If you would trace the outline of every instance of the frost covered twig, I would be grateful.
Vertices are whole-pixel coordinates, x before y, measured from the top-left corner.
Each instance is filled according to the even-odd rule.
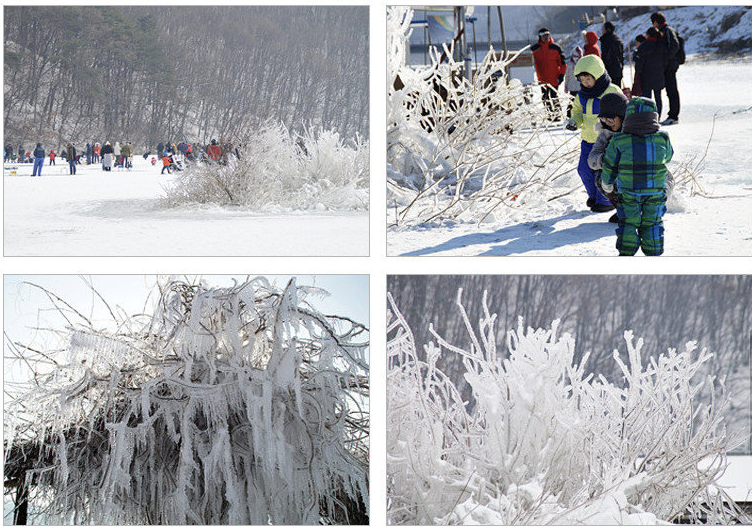
[[[507,76],[508,67],[517,55],[503,58],[491,49],[468,82],[461,73],[462,66],[452,61],[450,49],[439,57],[437,49],[431,48],[432,64],[425,69],[406,67],[406,42],[409,37],[412,12],[409,8],[392,6],[388,12],[388,55],[387,154],[390,202],[398,202],[398,223],[436,221],[465,217],[484,220],[501,204],[518,205],[526,198],[551,187],[557,173],[564,164],[573,164],[576,147],[573,137],[569,137],[553,150],[547,110],[528,88]]]

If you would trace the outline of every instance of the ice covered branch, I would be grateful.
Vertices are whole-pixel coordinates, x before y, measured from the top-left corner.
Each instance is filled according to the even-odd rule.
[[[226,154],[220,162],[192,163],[180,175],[167,190],[166,202],[172,205],[192,203],[241,206],[248,209],[260,211],[339,210],[367,210],[369,183],[369,143],[358,136],[352,144],[346,144],[336,132],[323,130],[307,130],[300,136],[292,133],[281,123],[267,121],[238,147],[237,156],[234,149]]]
[[[99,330],[84,322],[70,325],[66,349],[58,353],[54,367],[37,372],[35,386],[17,396],[5,410],[5,482],[28,489],[31,502],[46,521],[105,524],[267,524],[368,523],[368,348],[366,327],[343,317],[330,317],[315,310],[305,299],[317,290],[296,286],[294,279],[282,290],[260,277],[225,289],[174,281],[163,284],[154,314],[122,321],[115,330]]]
[[[477,220],[485,219],[501,206],[517,206],[527,197],[534,200],[544,193],[546,199],[553,199],[562,192],[561,177],[574,169],[577,141],[572,137],[558,144],[549,137],[552,130],[544,106],[532,91],[507,75],[508,67],[517,56],[502,57],[492,49],[473,73],[472,82],[462,75],[462,66],[451,59],[452,53],[446,49],[447,62],[441,62],[438,50],[432,48],[432,65],[423,68],[406,66],[406,57],[412,11],[405,7],[390,7],[387,19],[388,51],[387,156],[390,205],[396,205],[398,224],[462,218]]]

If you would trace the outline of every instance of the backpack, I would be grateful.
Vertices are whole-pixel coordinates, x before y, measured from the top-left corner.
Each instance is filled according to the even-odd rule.
[[[685,45],[685,40],[677,31],[676,33],[677,39],[679,44],[679,48],[676,54],[676,58],[679,65],[684,64],[686,60]]]

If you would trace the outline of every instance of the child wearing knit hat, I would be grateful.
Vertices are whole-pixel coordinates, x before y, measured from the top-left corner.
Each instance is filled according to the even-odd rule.
[[[600,173],[602,166],[602,161],[607,147],[613,135],[621,130],[623,120],[625,115],[628,99],[621,91],[604,94],[600,101],[598,120],[593,127],[598,136],[587,158],[588,165],[597,174],[595,182],[596,186],[601,193],[607,197],[613,206],[617,205],[612,195],[605,192],[602,187]],[[614,214],[607,220],[611,223],[618,223],[618,214]]]

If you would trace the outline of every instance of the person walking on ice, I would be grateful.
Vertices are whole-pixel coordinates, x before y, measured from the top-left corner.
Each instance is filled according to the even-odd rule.
[[[110,142],[108,140],[101,149],[101,153],[104,171],[111,171],[113,166],[114,160],[113,158],[114,154],[114,150]]]
[[[656,12],[651,15],[650,19],[653,26],[658,32],[660,38],[658,40],[665,48],[667,55],[667,60],[664,72],[665,88],[669,104],[668,117],[659,124],[666,126],[679,123],[680,101],[680,97],[676,77],[679,66],[684,63],[684,52],[678,35],[674,29],[668,25],[664,14],[660,12]],[[659,90],[657,97],[661,96]]]
[[[608,193],[616,192],[618,222],[616,247],[620,255],[629,256],[635,255],[640,248],[646,256],[660,256],[664,249],[664,229],[662,219],[666,209],[667,164],[673,156],[673,150],[667,133],[659,130],[658,116],[655,101],[641,97],[634,97],[627,105],[621,133],[614,134],[609,143],[603,158],[601,181],[603,190]]]
[[[75,147],[73,143],[68,143],[66,147],[66,154],[69,165],[69,175],[76,175],[76,164],[77,152]]]
[[[539,31],[538,42],[531,47],[536,75],[541,88],[542,100],[546,108],[549,120],[555,122],[561,120],[561,111],[558,93],[558,87],[562,83],[567,67],[566,60],[561,48],[555,44],[548,28],[543,27]]]
[[[41,143],[37,143],[36,147],[33,153],[34,157],[34,162],[33,166],[32,177],[37,176],[41,176],[42,168],[44,164],[45,156],[45,151],[42,147]]]

